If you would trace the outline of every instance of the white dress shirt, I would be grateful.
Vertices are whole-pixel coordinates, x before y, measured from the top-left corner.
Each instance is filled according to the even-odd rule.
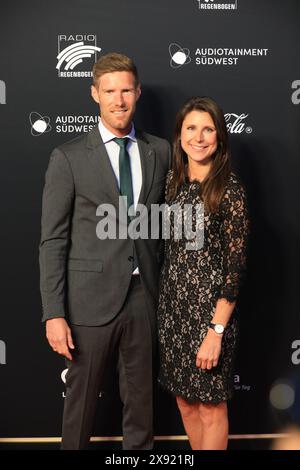
[[[129,139],[126,149],[129,155],[132,179],[133,198],[134,208],[136,209],[142,185],[142,172],[140,155],[136,138],[134,125],[132,124],[131,131],[125,137]],[[107,151],[113,171],[115,175],[119,187],[120,187],[119,168],[119,158],[120,146],[113,140],[116,136],[106,128],[100,118],[98,126],[101,137]],[[133,275],[139,274],[139,269],[137,268],[133,271]]]
[[[133,198],[134,208],[136,209],[142,185],[142,173],[140,155],[136,138],[134,125],[132,124],[131,132],[125,136],[123,136],[129,139],[126,149],[129,155],[132,179]],[[113,140],[116,136],[106,128],[100,118],[98,126],[100,134],[107,151],[110,161],[113,170],[119,187],[120,187],[119,169],[119,158],[120,146]]]

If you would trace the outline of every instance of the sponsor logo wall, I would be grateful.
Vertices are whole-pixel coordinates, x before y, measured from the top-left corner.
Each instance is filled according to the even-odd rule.
[[[278,422],[270,410],[278,401],[276,384],[300,371],[300,342],[295,332],[300,330],[297,291],[298,284],[300,219],[298,214],[300,162],[299,157],[300,138],[299,127],[300,82],[297,62],[300,52],[300,1],[286,0],[283,5],[282,0],[188,0],[173,0],[167,9],[163,2],[125,2],[97,2],[74,4],[61,0],[62,16],[57,6],[50,2],[37,11],[30,2],[19,3],[18,11],[7,5],[6,29],[0,28],[0,43],[7,44],[10,53],[0,54],[0,105],[1,128],[0,137],[2,170],[0,187],[3,192],[1,208],[3,246],[1,278],[2,283],[0,333],[0,437],[36,437],[59,436],[66,370],[63,359],[52,352],[46,342],[44,326],[40,324],[41,310],[37,256],[40,233],[41,202],[45,171],[53,148],[90,130],[99,122],[98,109],[90,95],[93,65],[101,55],[111,51],[120,51],[132,57],[138,66],[143,92],[137,107],[135,126],[171,140],[176,112],[189,97],[197,95],[211,96],[222,106],[227,126],[234,169],[247,189],[251,219],[248,275],[239,300],[240,337],[234,376],[235,394],[230,406],[230,433],[238,435],[279,433]],[[183,429],[176,417],[174,399],[158,390],[155,434],[175,436],[183,434]],[[103,436],[120,434],[119,416],[112,411],[118,408],[116,391],[109,380],[103,385],[99,407],[101,412],[111,414],[111,419],[103,420],[96,425],[95,433]],[[22,404],[17,395],[20,383],[24,384]],[[7,43],[8,29],[15,32]],[[37,36],[37,23],[43,33]]]
[[[87,115],[83,116],[65,115],[63,116],[57,116],[52,119],[55,124],[55,130],[58,134],[62,133],[66,134],[81,133],[89,132],[99,121],[99,115],[91,116]],[[230,134],[240,134],[245,133],[249,134],[252,133],[252,127],[247,124],[247,119],[250,115],[243,113],[238,114],[236,113],[227,113],[224,115],[227,125],[227,129]],[[42,135],[52,130],[51,121],[50,116],[44,116],[35,111],[32,111],[29,116],[29,121],[31,128],[31,135],[35,137]]]

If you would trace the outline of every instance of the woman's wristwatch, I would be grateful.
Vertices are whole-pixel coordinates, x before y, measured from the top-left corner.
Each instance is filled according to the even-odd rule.
[[[225,327],[221,324],[210,323],[209,326],[211,328],[218,334],[222,334],[224,333]]]

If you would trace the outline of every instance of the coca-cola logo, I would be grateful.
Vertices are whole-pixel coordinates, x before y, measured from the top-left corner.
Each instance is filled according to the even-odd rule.
[[[244,113],[240,114],[231,113],[227,113],[224,115],[227,128],[228,132],[231,134],[240,134],[244,132],[248,134],[251,134],[253,130],[251,126],[248,126],[246,122],[245,123],[246,118],[250,115]]]

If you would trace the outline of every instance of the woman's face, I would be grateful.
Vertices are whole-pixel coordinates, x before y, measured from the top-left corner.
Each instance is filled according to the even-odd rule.
[[[181,145],[188,157],[189,162],[208,163],[217,148],[218,143],[217,138],[217,132],[212,118],[208,112],[194,110],[187,114],[182,124],[181,133]]]

